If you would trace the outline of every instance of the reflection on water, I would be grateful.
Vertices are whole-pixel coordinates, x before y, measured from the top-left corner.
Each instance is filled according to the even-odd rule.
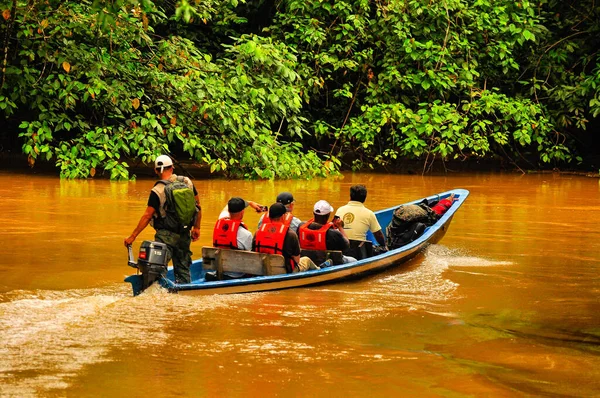
[[[336,207],[346,203],[349,186],[361,182],[369,186],[368,207],[383,208],[456,187],[471,189],[471,196],[454,218],[451,228],[439,245],[430,246],[425,253],[395,269],[359,281],[302,289],[229,296],[177,296],[156,288],[135,298],[122,280],[130,271],[121,239],[130,233],[143,211],[151,181],[112,183],[105,181],[62,181],[45,177],[17,178],[7,175],[0,195],[8,205],[0,220],[4,226],[0,233],[4,251],[0,264],[0,396],[104,396],[174,395],[213,396],[396,396],[401,395],[436,396],[461,395],[490,396],[538,395],[592,396],[600,394],[599,258],[600,188],[595,180],[541,176],[483,175],[428,177],[359,174],[331,180],[256,182],[210,180],[197,182],[203,206],[202,237],[191,249],[199,254],[201,246],[210,244],[214,219],[232,194],[269,205],[279,191],[292,190],[296,199],[296,215],[306,220],[315,201],[326,198]],[[253,231],[259,215],[247,213],[246,222]],[[153,236],[148,229],[135,244]]]

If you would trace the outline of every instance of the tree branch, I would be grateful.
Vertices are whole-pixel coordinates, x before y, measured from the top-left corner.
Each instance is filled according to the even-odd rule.
[[[5,84],[6,76],[6,72],[8,56],[9,46],[9,40],[15,18],[17,4],[17,0],[13,0],[10,15],[10,19],[7,24],[4,45],[4,54],[2,70],[2,80],[0,86],[0,90],[1,92]]]

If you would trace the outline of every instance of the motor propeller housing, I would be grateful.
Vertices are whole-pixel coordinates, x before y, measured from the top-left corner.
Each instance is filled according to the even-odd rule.
[[[140,247],[137,262],[134,261],[133,254],[131,246],[128,246],[128,265],[135,268],[139,269],[142,275],[143,283],[142,289],[144,290],[154,282],[162,277],[166,277],[167,271],[167,265],[169,260],[168,249],[167,245],[161,242],[151,241],[143,241]]]

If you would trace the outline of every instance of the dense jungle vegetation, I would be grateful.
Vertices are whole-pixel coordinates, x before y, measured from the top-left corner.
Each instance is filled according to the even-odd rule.
[[[593,153],[600,105],[600,3],[593,0],[341,0],[115,0],[111,1],[1,0],[0,37],[3,45],[0,102],[2,151],[15,150],[25,153],[32,168],[38,162],[54,162],[65,178],[84,178],[103,173],[114,179],[130,178],[129,165],[168,152],[180,160],[191,159],[229,177],[256,178],[282,178],[320,176],[336,172],[340,168],[392,168],[404,159],[417,159],[426,172],[435,161],[501,159],[517,168],[592,167],[585,154]]]

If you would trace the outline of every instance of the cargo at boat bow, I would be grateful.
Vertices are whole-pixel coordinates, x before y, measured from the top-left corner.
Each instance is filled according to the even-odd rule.
[[[141,273],[127,277],[125,281],[131,283],[134,295],[139,294],[155,277],[160,285],[174,293],[217,294],[227,294],[265,291],[309,286],[356,278],[382,271],[399,264],[413,257],[430,244],[436,243],[445,235],[454,214],[461,207],[470,192],[463,189],[456,189],[404,204],[434,203],[454,195],[455,202],[439,220],[429,227],[415,240],[399,248],[361,259],[355,262],[330,266],[322,269],[296,273],[286,273],[282,256],[243,251],[203,247],[203,258],[193,262],[191,268],[191,283],[179,284],[174,282],[173,270],[170,266],[165,278],[157,270],[166,265],[166,247],[163,243],[144,241],[141,246],[138,262],[134,261],[131,248],[129,252],[129,265],[138,269]],[[393,216],[394,211],[398,206],[374,212],[384,233]],[[372,244],[375,250],[377,242],[369,231],[365,245],[359,245],[368,249]],[[227,279],[223,276],[233,272],[244,274],[248,277]],[[329,255],[335,256],[335,251]]]

